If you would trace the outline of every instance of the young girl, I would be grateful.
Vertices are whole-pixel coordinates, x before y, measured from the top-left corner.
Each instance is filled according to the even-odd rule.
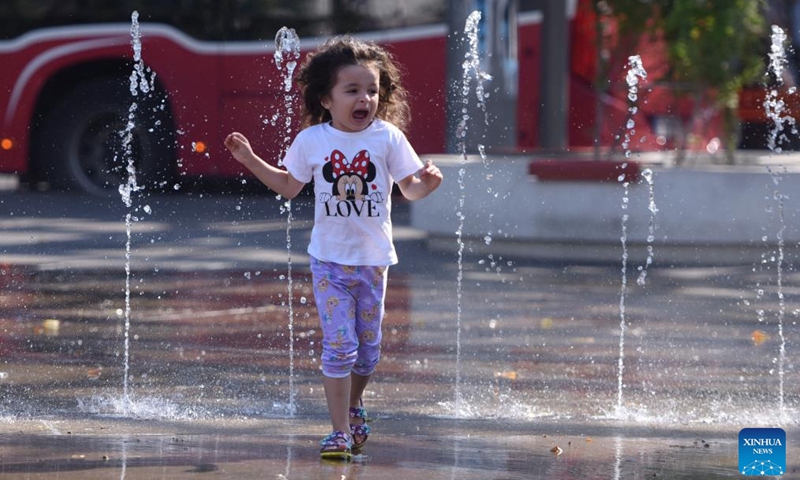
[[[297,75],[303,99],[302,113],[303,127],[282,160],[286,170],[273,167],[255,154],[246,138],[236,131],[225,138],[225,145],[235,158],[255,174],[262,182],[282,196],[291,199],[299,193],[305,184],[313,180],[315,192],[315,221],[308,250],[323,339],[322,363],[323,383],[333,431],[320,442],[322,457],[348,459],[364,445],[370,432],[361,398],[379,360],[384,301],[388,266],[398,262],[392,238],[391,193],[395,181],[405,199],[414,200],[424,198],[440,185],[443,175],[429,160],[424,166],[403,134],[408,118],[406,93],[400,83],[400,72],[391,55],[381,47],[346,36],[331,39],[306,58]]]

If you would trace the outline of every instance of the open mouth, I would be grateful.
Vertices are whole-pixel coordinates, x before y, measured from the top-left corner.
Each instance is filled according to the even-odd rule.
[[[368,110],[357,110],[353,112],[353,117],[357,120],[363,120],[367,118],[369,114]]]

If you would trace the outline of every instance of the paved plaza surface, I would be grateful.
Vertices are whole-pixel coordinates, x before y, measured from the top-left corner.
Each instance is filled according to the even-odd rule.
[[[787,435],[786,478],[800,478],[799,380],[797,366],[800,277],[790,256],[776,263],[777,252],[767,252],[739,265],[659,265],[657,252],[640,286],[644,258],[630,258],[624,276],[619,262],[573,264],[493,254],[467,241],[462,256],[427,249],[424,233],[408,227],[408,205],[398,201],[394,225],[401,264],[390,268],[382,362],[364,398],[374,429],[364,453],[349,464],[320,461],[317,442],[329,429],[318,367],[320,336],[305,252],[311,226],[309,197],[293,200],[290,229],[284,203],[268,194],[199,191],[141,195],[129,211],[119,199],[11,189],[0,193],[0,478],[127,479],[184,478],[365,479],[709,479],[738,477],[738,434],[744,427],[782,427]],[[126,214],[131,214],[129,271],[126,276]]]

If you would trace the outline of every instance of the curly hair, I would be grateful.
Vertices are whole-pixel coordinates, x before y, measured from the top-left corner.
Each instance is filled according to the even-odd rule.
[[[314,52],[308,55],[298,71],[297,78],[302,98],[302,128],[330,121],[332,116],[322,105],[323,98],[329,94],[335,84],[339,70],[345,66],[353,65],[372,64],[376,66],[379,72],[379,99],[376,117],[391,123],[405,132],[410,116],[406,90],[401,85],[401,70],[391,53],[374,43],[358,40],[348,35],[330,38]]]

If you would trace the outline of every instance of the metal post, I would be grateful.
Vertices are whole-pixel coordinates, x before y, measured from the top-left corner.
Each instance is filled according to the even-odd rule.
[[[479,143],[488,149],[513,149],[517,143],[516,125],[517,119],[518,76],[517,37],[517,0],[448,0],[448,42],[446,78],[447,94],[447,136],[445,148],[448,153],[459,153],[463,142],[468,153],[477,153]],[[481,68],[493,78],[482,82],[487,95],[484,102],[487,111],[480,110],[474,89],[477,79],[472,78],[470,96],[465,106],[462,88],[464,71],[462,66],[467,53],[468,44],[464,37],[464,29],[467,18],[476,10],[481,12],[481,21],[479,27],[479,56],[481,60]],[[458,137],[458,128],[465,112],[469,117],[467,137],[463,138]]]
[[[461,91],[463,72],[462,66],[468,47],[467,43],[464,38],[464,29],[467,18],[477,6],[475,1],[465,0],[448,0],[448,27],[446,67],[446,139],[445,152],[450,153],[461,153],[462,139],[458,137],[458,127],[462,117],[463,101]],[[467,145],[467,151],[472,149]]]
[[[490,94],[486,104],[490,126],[486,129],[485,144],[488,150],[514,150],[517,145],[517,113],[518,91],[517,0],[495,0],[490,2],[487,19],[487,40],[489,44],[489,72],[493,78],[487,85],[487,90]]]
[[[543,0],[543,20],[541,36],[542,52],[540,102],[540,119],[539,126],[540,146],[543,150],[556,151],[563,151],[567,148],[568,76],[568,63],[569,53],[567,19],[566,11],[567,3],[562,0]]]

